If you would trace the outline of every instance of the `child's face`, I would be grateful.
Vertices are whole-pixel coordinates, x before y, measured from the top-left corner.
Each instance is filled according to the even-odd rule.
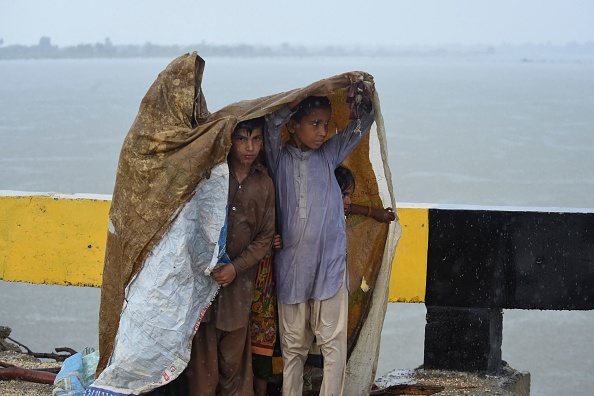
[[[240,129],[234,132],[231,137],[232,141],[232,144],[230,152],[230,159],[236,164],[250,166],[258,156],[262,148],[263,142],[262,128],[255,128],[250,135],[245,129]]]
[[[311,111],[309,115],[303,117],[299,123],[292,121],[288,124],[288,129],[291,134],[291,139],[295,146],[303,151],[306,151],[310,149],[319,149],[324,142],[328,130],[328,126],[331,116],[331,108],[316,108]]]
[[[349,186],[348,188],[343,191],[342,192],[342,196],[343,206],[345,214],[346,216],[349,212],[350,206],[352,202],[351,197],[354,192],[354,186]]]

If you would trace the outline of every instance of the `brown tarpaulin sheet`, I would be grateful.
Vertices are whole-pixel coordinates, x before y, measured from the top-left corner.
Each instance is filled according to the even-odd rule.
[[[206,177],[214,166],[225,161],[230,145],[230,136],[237,122],[271,113],[291,101],[313,95],[326,95],[334,103],[330,131],[342,129],[349,121],[349,109],[346,99],[349,87],[360,72],[345,73],[315,82],[306,87],[265,97],[235,103],[209,115],[201,87],[205,62],[195,53],[183,55],[172,61],[151,86],[142,101],[136,118],[125,139],[120,155],[110,214],[101,297],[99,332],[100,359],[97,375],[105,368],[112,351],[122,309],[126,287],[141,268],[144,260],[171,224],[179,210],[189,200],[199,181]],[[352,216],[347,224],[351,292],[349,306],[349,352],[355,343],[368,309],[377,275],[382,261],[389,226],[369,219]],[[376,177],[369,158],[369,137],[366,137],[344,163],[355,173],[356,183],[354,202],[379,206],[391,205],[381,201]],[[366,293],[359,287],[363,277],[371,289]],[[376,94],[373,102],[380,104]]]

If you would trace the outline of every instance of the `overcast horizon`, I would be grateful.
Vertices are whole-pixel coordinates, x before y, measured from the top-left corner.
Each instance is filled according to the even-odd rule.
[[[0,0],[0,37],[4,46],[17,45],[37,45],[41,37],[50,37],[52,44],[62,47],[83,44],[103,43],[107,38],[115,45],[129,45],[151,43],[157,45],[185,45],[205,43],[212,45],[253,45],[272,46],[284,44],[310,46],[362,46],[385,47],[464,45],[563,45],[569,43],[583,44],[594,41],[594,2],[587,0],[525,0],[521,2],[506,0],[496,2],[481,0],[453,0],[438,2],[426,0],[408,1],[384,1],[373,4],[349,0],[301,1],[298,6],[264,0],[254,0],[248,3],[239,0],[202,4],[189,0],[160,1],[148,0],[85,2],[74,0],[58,0],[51,2]]]

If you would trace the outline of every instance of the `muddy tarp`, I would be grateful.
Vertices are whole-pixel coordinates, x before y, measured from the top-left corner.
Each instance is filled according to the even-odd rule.
[[[230,135],[238,122],[268,114],[294,100],[313,95],[327,95],[334,104],[329,134],[341,130],[349,121],[348,89],[361,72],[346,73],[315,82],[304,88],[232,104],[210,115],[201,88],[205,63],[197,53],[182,55],[170,63],[159,75],[143,99],[137,116],[125,140],[121,151],[110,213],[101,298],[99,329],[100,362],[97,373],[102,373],[110,360],[132,357],[118,354],[116,339],[130,345],[140,338],[147,338],[155,348],[148,356],[135,356],[137,368],[125,373],[112,373],[109,386],[112,392],[138,394],[175,378],[188,359],[192,336],[204,311],[218,290],[199,266],[179,265],[184,270],[173,271],[169,263],[197,260],[196,254],[203,254],[202,265],[209,266],[216,255],[216,241],[224,220],[219,215],[228,198],[220,191],[225,182],[226,156],[230,147]],[[370,308],[373,294],[380,269],[391,265],[399,230],[398,222],[389,225],[380,224],[368,218],[353,216],[347,224],[351,294],[349,305],[349,351],[353,350]],[[376,121],[369,136],[363,140],[344,163],[355,173],[357,187],[354,196],[354,202],[379,206],[395,206],[387,157],[384,129],[378,95],[375,91]],[[198,288],[186,294],[191,299],[202,293],[201,301],[188,301],[177,308],[177,317],[148,313],[152,309],[158,313],[172,306],[137,302],[149,298],[171,299],[171,295],[153,293],[149,296],[138,288],[158,289],[163,283],[171,286],[170,294],[184,294],[183,288]],[[159,331],[181,337],[173,348],[159,343]],[[131,327],[118,332],[118,327],[127,322],[146,327],[137,335]],[[166,355],[169,363],[157,368],[150,364],[158,355]],[[210,201],[212,218],[205,219],[200,207]],[[202,229],[202,241],[196,242],[191,230]],[[122,383],[130,381],[128,376],[135,377],[135,389]],[[131,308],[130,301],[135,298],[138,305]],[[126,322],[127,315],[136,319]]]

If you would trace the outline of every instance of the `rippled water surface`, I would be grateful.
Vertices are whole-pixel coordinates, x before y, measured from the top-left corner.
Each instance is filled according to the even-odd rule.
[[[462,56],[454,57],[331,58],[319,59],[299,58],[207,59],[203,88],[211,112],[235,101],[286,91],[349,70],[364,70],[374,75],[388,134],[390,164],[397,202],[552,207],[594,208],[594,64],[591,60],[555,59],[531,61],[491,56]],[[0,190],[69,192],[112,194],[121,143],[135,116],[144,93],[170,59],[42,60],[0,61]],[[503,357],[512,367],[532,373],[532,395],[588,394],[593,386],[594,314],[589,311],[554,312],[513,310],[504,312]],[[97,323],[99,299],[98,289],[8,283],[0,281],[0,324],[14,328],[12,336],[34,350],[47,352],[55,347],[68,346],[76,349],[97,345]],[[425,317],[423,304],[389,304],[382,340],[378,376],[394,368],[410,368],[422,365]]]

